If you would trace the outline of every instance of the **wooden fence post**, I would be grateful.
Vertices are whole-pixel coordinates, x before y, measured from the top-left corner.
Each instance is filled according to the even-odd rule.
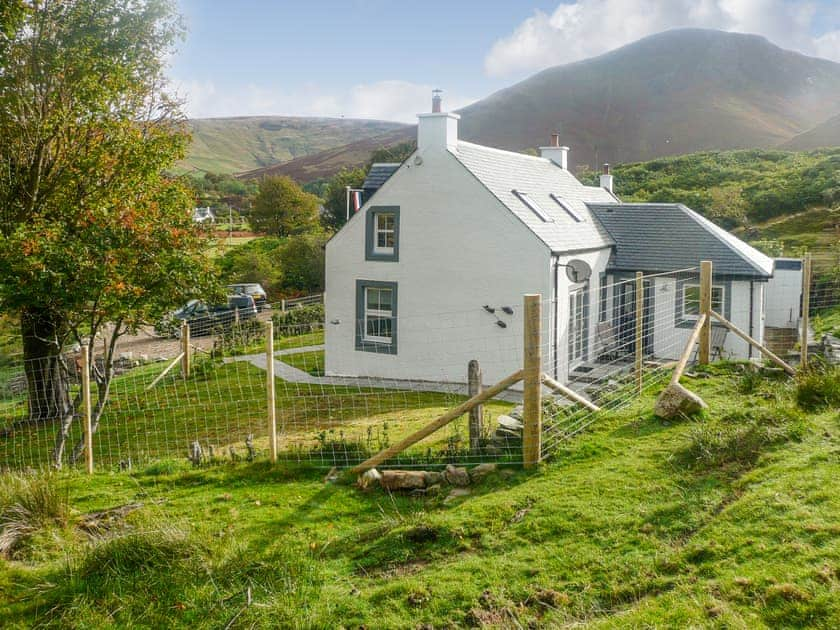
[[[701,365],[706,365],[710,362],[711,348],[712,295],[712,281],[713,269],[711,261],[701,261],[700,280],[700,295],[699,314],[707,316],[700,331],[699,343],[698,362]]]
[[[183,322],[181,329],[182,361],[182,375],[184,379],[189,379],[191,370],[191,357],[190,334],[190,328],[188,322]]]
[[[637,391],[641,394],[643,387],[643,365],[644,343],[644,287],[643,272],[638,271],[635,277],[635,372]]]
[[[811,253],[806,253],[803,260],[802,289],[802,314],[801,319],[800,348],[800,367],[803,369],[807,368],[808,362],[808,337],[810,298],[811,272]]]
[[[274,357],[273,321],[269,319],[266,323],[267,336],[266,341],[266,351],[267,399],[270,458],[272,463],[277,462],[278,452],[275,399],[275,380]]]
[[[524,353],[523,378],[524,382],[523,419],[524,423],[523,438],[523,462],[525,467],[529,468],[537,465],[541,457],[541,425],[542,415],[541,392],[542,381],[541,330],[541,294],[526,294],[524,298]]]
[[[472,453],[478,453],[480,446],[480,442],[482,431],[483,409],[483,405],[479,404],[472,408],[469,413],[469,435],[470,449]],[[473,359],[468,363],[468,396],[471,398],[481,393],[482,389],[482,374],[478,360]]]
[[[89,346],[86,345],[81,348],[81,374],[82,406],[86,469],[87,474],[92,474],[94,470],[92,424],[92,412],[90,378],[90,361]]]

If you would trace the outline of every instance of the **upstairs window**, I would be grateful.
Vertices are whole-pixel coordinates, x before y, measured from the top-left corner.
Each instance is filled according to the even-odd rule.
[[[553,222],[553,219],[530,197],[526,193],[514,189],[511,192],[543,222]]]
[[[580,223],[584,221],[580,214],[579,214],[566,202],[556,195],[552,193],[550,196],[575,222]]]
[[[397,262],[399,257],[399,229],[400,223],[399,206],[375,206],[367,210],[366,217],[365,259],[371,261]]]

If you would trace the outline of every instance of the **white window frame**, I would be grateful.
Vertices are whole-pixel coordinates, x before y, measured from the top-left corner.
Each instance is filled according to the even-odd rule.
[[[682,286],[682,298],[681,311],[684,320],[695,320],[699,318],[700,302],[700,284],[692,283],[687,283]],[[724,314],[725,304],[725,297],[726,293],[724,285],[712,284],[712,295],[711,306],[712,310],[722,315]],[[697,308],[698,313],[689,313],[687,309],[687,298],[688,290],[692,288],[696,288],[698,293]],[[715,306],[715,292],[719,290],[719,304],[717,309]]]
[[[370,317],[385,318],[393,321],[394,294],[393,289],[385,287],[364,287],[363,301],[364,307],[364,325],[362,338],[365,342],[385,344],[389,345],[393,343],[393,322],[391,325],[392,336],[372,335],[368,333],[368,322]],[[368,295],[370,291],[374,291],[381,292],[386,291],[390,293],[391,299],[391,309],[386,311],[382,309],[371,309],[368,305]],[[381,304],[381,299],[376,303]]]
[[[396,215],[392,212],[382,211],[384,212],[375,212],[374,217],[373,252],[376,254],[383,254],[390,255],[394,253],[394,244],[390,247],[379,245],[379,238],[380,234],[391,235],[392,243],[396,244]],[[380,227],[380,219],[383,219],[388,216],[391,220],[391,228],[386,228]]]

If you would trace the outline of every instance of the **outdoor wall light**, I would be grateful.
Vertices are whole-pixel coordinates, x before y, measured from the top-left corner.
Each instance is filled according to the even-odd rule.
[[[341,323],[339,319],[334,319],[333,321],[332,319],[330,323],[333,325],[338,325]]]

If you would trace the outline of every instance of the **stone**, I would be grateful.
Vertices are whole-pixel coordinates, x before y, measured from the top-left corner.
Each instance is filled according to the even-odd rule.
[[[444,480],[443,473],[434,471],[428,471],[424,473],[425,485],[430,487],[434,485],[439,484]]]
[[[462,487],[453,488],[444,500],[444,503],[449,503],[453,501],[458,498],[470,495],[472,491],[468,488]]]
[[[362,489],[366,489],[372,484],[381,480],[381,475],[375,468],[371,468],[358,477],[357,481],[357,485]]]
[[[380,480],[380,485],[387,490],[409,490],[426,488],[425,473],[422,471],[387,470],[382,472]]]
[[[509,431],[520,432],[524,429],[524,424],[521,420],[508,415],[500,415],[498,418],[499,427]]]
[[[510,417],[521,421],[524,417],[524,409],[523,405],[517,405],[509,411],[507,415]]]
[[[450,464],[445,467],[444,478],[450,485],[458,487],[464,487],[470,485],[470,478],[469,474],[465,468],[457,467]]]
[[[472,482],[478,481],[497,470],[497,464],[493,463],[483,463],[473,468],[469,472],[469,476]]]
[[[687,416],[695,414],[709,407],[701,398],[678,383],[668,385],[659,396],[655,404],[654,411],[655,415],[664,419],[672,419],[681,416]]]

